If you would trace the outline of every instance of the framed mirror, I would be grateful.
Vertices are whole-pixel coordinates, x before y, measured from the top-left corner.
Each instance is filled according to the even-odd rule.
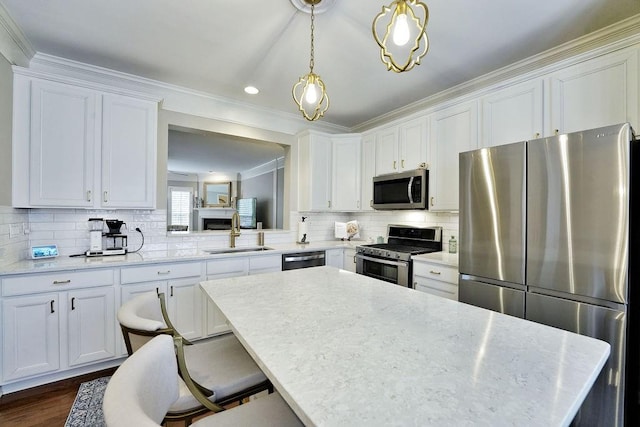
[[[204,182],[203,187],[203,193],[204,207],[231,207],[231,182]]]

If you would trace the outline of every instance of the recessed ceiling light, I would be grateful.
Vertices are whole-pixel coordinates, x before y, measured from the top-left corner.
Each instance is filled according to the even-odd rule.
[[[253,86],[248,86],[244,88],[244,91],[248,94],[254,95],[259,93],[259,89]]]

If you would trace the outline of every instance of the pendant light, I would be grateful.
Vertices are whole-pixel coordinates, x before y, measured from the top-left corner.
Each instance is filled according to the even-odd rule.
[[[427,53],[429,45],[427,35],[425,31],[429,14],[427,6],[419,0],[395,0],[388,6],[383,6],[381,13],[377,15],[372,24],[373,35],[380,48],[380,56],[387,69],[398,73],[411,70],[415,65],[419,65],[422,57]]]
[[[314,12],[315,6],[322,0],[304,0],[306,3],[311,5],[311,35],[310,72],[300,78],[298,82],[293,86],[292,93],[294,99],[300,110],[305,118],[310,121],[314,121],[322,117],[329,107],[329,100],[324,83],[318,75],[314,73],[314,21],[315,17]]]

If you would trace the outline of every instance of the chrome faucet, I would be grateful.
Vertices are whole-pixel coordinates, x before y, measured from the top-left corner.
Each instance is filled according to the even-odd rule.
[[[240,228],[240,219],[239,215],[237,211],[235,211],[232,216],[231,222],[230,241],[230,248],[235,248],[235,243],[236,237],[240,236],[241,235]]]

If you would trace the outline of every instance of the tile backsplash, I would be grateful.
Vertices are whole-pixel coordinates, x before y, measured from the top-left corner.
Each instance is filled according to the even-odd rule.
[[[93,210],[71,209],[18,209],[0,206],[0,267],[29,257],[28,248],[33,245],[56,243],[62,256],[83,253],[89,248],[89,218],[119,219],[127,223],[128,245],[130,251],[136,250],[142,242],[142,238],[134,229],[139,226],[144,235],[144,245],[141,252],[176,250],[185,250],[226,247],[230,244],[228,233],[223,232],[177,235],[166,235],[166,210]],[[388,224],[400,224],[422,226],[443,226],[443,250],[448,251],[448,241],[452,235],[458,240],[458,213],[437,213],[426,211],[380,211],[341,213],[323,212],[295,212],[290,212],[291,230],[275,230],[265,232],[265,244],[291,243],[297,239],[297,225],[303,215],[307,218],[308,241],[319,241],[334,240],[334,223],[357,220],[360,227],[360,242],[371,243],[379,236],[386,237]],[[251,246],[257,244],[256,231],[243,230],[242,234],[237,240],[237,246]]]

